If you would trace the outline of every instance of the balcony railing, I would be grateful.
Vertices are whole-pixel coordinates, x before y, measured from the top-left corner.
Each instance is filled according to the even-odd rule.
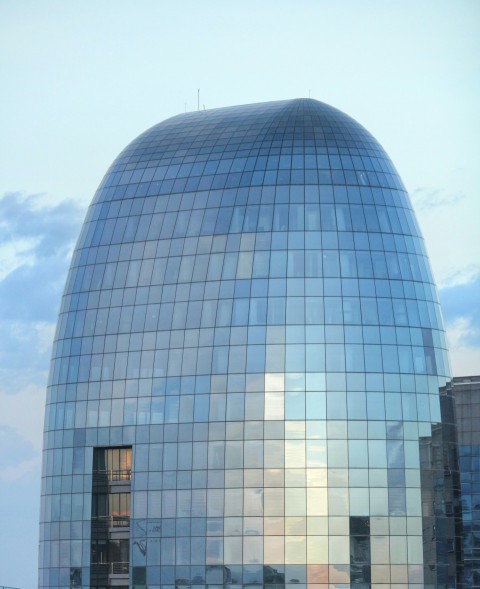
[[[129,570],[129,562],[113,562],[115,563],[110,563],[111,567],[109,573],[115,575],[122,575],[127,574],[128,576]]]
[[[123,481],[127,482],[131,480],[131,469],[124,469],[122,470],[97,470],[93,471],[93,482],[99,484],[107,482],[114,482]]]
[[[109,516],[98,516],[92,518],[92,526],[95,530],[95,528],[124,528],[130,526],[130,515],[124,515],[121,516],[117,515],[111,515]]]
[[[129,575],[129,562],[112,562],[108,563],[91,563],[92,574],[125,575]]]

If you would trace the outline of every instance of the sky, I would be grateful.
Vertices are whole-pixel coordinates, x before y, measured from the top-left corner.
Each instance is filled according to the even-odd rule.
[[[55,323],[69,261],[87,206],[110,163],[127,144],[147,128],[168,117],[196,108],[199,88],[201,109],[309,96],[335,106],[360,122],[379,140],[395,164],[409,192],[422,230],[439,290],[451,353],[453,376],[480,374],[480,200],[479,196],[480,132],[480,3],[476,0],[405,0],[396,3],[379,0],[243,0],[238,2],[219,0],[81,0],[0,0],[0,334],[0,585],[31,589],[36,587],[41,452],[45,390]]]

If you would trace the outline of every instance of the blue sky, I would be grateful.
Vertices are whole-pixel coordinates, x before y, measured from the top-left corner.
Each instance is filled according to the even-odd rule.
[[[0,78],[2,82],[0,117],[0,379],[0,492],[0,584],[30,589],[36,585],[41,437],[46,378],[56,317],[69,260],[87,205],[109,164],[124,146],[146,128],[181,111],[196,109],[198,87],[203,108],[307,96],[332,104],[357,119],[378,139],[394,161],[410,193],[427,244],[444,311],[454,375],[480,374],[480,205],[478,172],[480,161],[480,35],[480,3],[475,0],[434,0],[391,2],[380,0],[245,0],[241,2],[172,0],[85,0],[76,3],[63,0],[0,0]]]

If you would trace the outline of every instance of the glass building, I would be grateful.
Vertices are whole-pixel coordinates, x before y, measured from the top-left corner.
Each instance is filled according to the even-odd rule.
[[[480,589],[480,375],[465,377],[454,377],[449,387],[453,393],[455,401],[458,442],[459,464],[461,489],[462,541],[464,568],[464,586],[474,589]]]
[[[456,522],[455,445],[444,335],[437,298],[423,243],[406,191],[384,150],[364,128],[340,111],[314,100],[300,99],[182,114],[149,129],[124,149],[109,169],[92,202],[74,254],[64,294],[54,345],[46,411],[41,518],[39,587],[221,588],[227,587],[424,589],[455,587],[459,558]]]

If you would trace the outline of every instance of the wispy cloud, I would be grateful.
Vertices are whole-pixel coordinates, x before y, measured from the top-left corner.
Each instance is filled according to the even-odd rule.
[[[412,201],[416,210],[421,211],[429,209],[449,206],[453,205],[464,199],[466,195],[464,193],[458,192],[451,193],[443,190],[423,187],[414,190],[411,194]]]
[[[476,281],[480,276],[480,264],[471,264],[453,271],[443,276],[441,281],[438,286],[440,290],[452,288],[453,287],[467,285]]]
[[[24,265],[31,265],[35,262],[32,253],[39,242],[33,239],[18,238],[14,238],[7,242],[0,244],[0,281],[2,280],[17,268]],[[2,230],[1,223],[0,224],[0,231]]]

